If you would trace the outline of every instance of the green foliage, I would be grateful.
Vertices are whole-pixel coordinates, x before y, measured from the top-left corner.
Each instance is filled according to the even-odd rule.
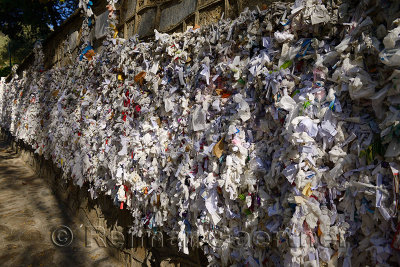
[[[0,77],[7,77],[11,72],[11,67],[9,66],[5,66],[7,67],[0,68]]]
[[[9,57],[8,54],[8,49],[7,49],[9,41],[10,41],[8,37],[1,33],[0,34],[0,67],[8,64]]]
[[[0,0],[0,31],[9,38],[9,41],[0,38],[0,67],[8,63],[8,56],[7,44],[10,43],[12,59],[13,63],[20,63],[28,55],[36,41],[40,39],[45,39],[48,34],[51,33],[51,28],[57,29],[60,24],[74,12],[78,4],[78,0]]]
[[[365,157],[367,161],[367,164],[371,164],[374,160],[377,155],[379,155],[382,157],[384,156],[385,152],[385,147],[382,143],[382,141],[380,135],[376,134],[375,134],[373,143],[364,150],[360,151],[360,158],[361,158]]]
[[[66,0],[62,1],[56,0],[0,0],[0,31],[7,35],[12,39],[14,39],[24,31],[24,26],[31,26],[31,28],[36,34],[45,35],[50,32],[49,24],[56,28],[68,17],[72,14],[77,7],[78,3],[78,0]]]

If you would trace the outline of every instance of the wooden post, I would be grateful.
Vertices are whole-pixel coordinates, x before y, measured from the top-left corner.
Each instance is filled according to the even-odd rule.
[[[160,25],[161,9],[161,8],[160,4],[157,4],[156,10],[156,14],[155,18],[154,27],[155,29],[159,30]]]
[[[199,25],[199,12],[197,9],[195,12],[195,25]]]
[[[225,13],[224,17],[225,19],[229,17],[228,15],[229,9],[229,0],[225,0],[224,3],[224,15]]]
[[[237,16],[239,16],[242,11],[242,1],[241,0],[237,0],[237,4],[238,12],[236,15]]]
[[[11,50],[10,45],[11,39],[8,43],[8,47],[9,57],[9,63],[10,69],[12,67],[11,54]]]
[[[123,24],[124,30],[124,39],[128,39],[129,38],[128,33],[127,25],[124,21],[124,26]]]

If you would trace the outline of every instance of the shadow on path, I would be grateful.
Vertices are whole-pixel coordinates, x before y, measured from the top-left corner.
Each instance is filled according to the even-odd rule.
[[[64,247],[58,247],[52,241],[51,236],[53,231],[60,225],[65,225],[74,230],[80,228],[74,226],[74,221],[69,217],[63,204],[55,197],[47,183],[35,174],[33,170],[24,163],[17,153],[10,148],[5,140],[0,140],[0,266],[105,266],[121,266],[115,259],[111,259],[105,250],[84,247],[85,241],[79,235],[75,235],[71,245]],[[61,235],[60,240],[66,237]]]

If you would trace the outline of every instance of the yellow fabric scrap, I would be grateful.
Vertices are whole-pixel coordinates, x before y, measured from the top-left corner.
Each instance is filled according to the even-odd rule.
[[[302,192],[302,194],[308,196],[309,198],[312,194],[311,185],[310,181],[304,188]]]
[[[294,201],[295,199],[296,204],[302,204],[304,202],[304,198],[300,196],[294,196]]]
[[[223,138],[213,147],[213,154],[218,158],[220,158],[222,156],[224,147]]]

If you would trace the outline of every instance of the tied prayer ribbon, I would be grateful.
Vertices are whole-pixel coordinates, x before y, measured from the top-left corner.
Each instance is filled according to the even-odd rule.
[[[393,177],[393,202],[395,207],[393,217],[397,214],[398,205],[399,199],[400,184],[399,177],[399,172],[393,164],[391,163],[390,165]]]
[[[301,47],[300,51],[296,54],[295,58],[300,58],[305,56],[310,47],[311,43],[311,39],[306,39],[308,40],[305,40],[301,46]],[[304,49],[304,52],[301,54],[300,54],[302,49]]]
[[[84,48],[80,55],[79,59],[80,59],[81,62],[83,58],[84,55],[88,60],[91,60],[95,54],[94,51],[93,47],[90,45],[89,45],[85,48]]]
[[[134,80],[135,82],[141,84],[139,85],[143,85],[144,79],[145,75],[146,77],[146,72],[143,71],[141,72],[134,77]]]
[[[114,12],[114,8],[113,5],[107,5],[106,7],[109,12],[109,13],[108,17],[111,18],[112,18],[113,12]]]
[[[396,233],[395,234],[392,240],[391,245],[390,245],[392,249],[394,249],[398,251],[400,251],[400,224],[398,224]]]
[[[127,200],[127,193],[129,189],[128,186],[124,185],[122,185],[123,187],[124,192],[125,200]],[[122,210],[124,207],[124,201],[121,201],[120,204],[120,209]]]
[[[305,220],[303,226],[305,234],[310,237],[310,239],[311,245],[315,243],[315,240],[313,234],[306,221]]]
[[[117,37],[118,33],[118,31],[115,25],[114,24],[110,24],[110,29],[111,27],[114,31],[114,32],[113,38],[115,39]]]

